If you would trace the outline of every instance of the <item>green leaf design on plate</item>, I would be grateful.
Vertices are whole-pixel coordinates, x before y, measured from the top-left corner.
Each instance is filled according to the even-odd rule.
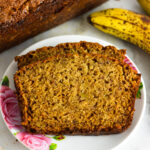
[[[141,98],[141,90],[143,87],[143,85],[141,81],[136,97],[139,98]]]
[[[16,136],[16,135],[20,132],[16,132],[14,133],[12,134]]]
[[[15,137],[17,134],[18,133],[14,133]]]
[[[51,143],[50,147],[49,145],[49,150],[55,150],[57,148],[57,144],[53,143]]]
[[[52,138],[58,141],[60,141],[66,138],[65,137],[64,135],[56,135],[58,136],[55,136]]]
[[[2,81],[2,85],[10,87],[9,86],[9,78],[6,76],[5,76]]]

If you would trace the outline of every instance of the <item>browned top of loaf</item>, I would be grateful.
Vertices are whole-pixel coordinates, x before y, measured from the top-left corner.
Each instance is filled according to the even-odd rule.
[[[1,0],[0,3],[0,23],[9,22],[16,21],[16,23],[18,19],[22,18],[22,19],[27,15],[29,14],[29,11],[31,11],[36,7],[41,4],[44,0]]]
[[[14,78],[22,114],[22,124],[26,127],[27,131],[39,133],[60,134],[97,134],[106,133],[108,134],[121,132],[128,128],[132,121],[134,110],[134,104],[140,81],[140,75],[128,65],[112,59],[99,55],[90,54],[80,55],[75,54],[73,55],[69,54],[64,56],[58,56],[26,66],[16,72]]]
[[[67,43],[59,44],[55,47],[44,47],[39,49],[35,51],[32,51],[26,54],[27,55],[17,56],[15,57],[15,61],[19,62],[18,63],[18,68],[20,68],[34,62],[38,61],[43,60],[51,56],[58,55],[56,54],[74,53],[82,54],[86,52],[88,53],[101,54],[111,57],[117,58],[118,60],[123,61],[125,56],[126,51],[125,49],[119,50],[113,46],[108,46],[104,47],[101,45],[97,43],[96,43],[81,41],[82,42],[71,43]]]
[[[10,23],[12,24],[25,19],[25,18],[29,13],[33,12],[37,12],[41,4],[42,5],[43,3],[48,4],[46,3],[50,4],[50,7],[51,13],[55,13],[56,10],[62,8],[69,3],[73,2],[73,0],[60,0],[62,1],[55,0],[51,1],[53,0],[0,0],[0,25],[3,25],[5,23]]]

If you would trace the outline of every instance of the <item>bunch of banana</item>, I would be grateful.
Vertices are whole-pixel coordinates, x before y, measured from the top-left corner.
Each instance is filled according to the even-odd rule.
[[[138,1],[143,8],[147,13],[149,16],[150,14],[150,0],[138,0]]]
[[[92,13],[88,18],[89,21],[93,26],[106,33],[108,33],[127,41],[132,43],[138,46],[147,52],[150,53],[150,17],[144,16],[128,10],[116,8],[111,8],[113,9],[108,9],[101,11]]]

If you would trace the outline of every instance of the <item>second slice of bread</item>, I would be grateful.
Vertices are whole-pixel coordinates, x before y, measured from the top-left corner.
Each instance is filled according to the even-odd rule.
[[[28,65],[37,61],[40,61],[48,58],[49,57],[60,54],[73,53],[81,54],[86,53],[102,54],[106,56],[112,57],[118,59],[119,61],[123,61],[125,57],[126,51],[125,49],[118,50],[113,46],[108,46],[104,47],[101,45],[97,43],[96,43],[81,41],[82,42],[69,43],[65,43],[59,44],[55,47],[45,47],[35,50],[37,51],[32,51],[26,54],[27,55],[17,56],[15,57],[15,61],[17,61],[19,69],[24,66]]]

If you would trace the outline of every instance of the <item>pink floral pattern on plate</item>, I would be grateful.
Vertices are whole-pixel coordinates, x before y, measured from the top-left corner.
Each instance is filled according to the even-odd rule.
[[[135,67],[128,58],[129,57],[125,56],[124,62],[128,64],[133,70],[137,71],[137,69]]]
[[[33,135],[29,133],[25,132],[23,127],[21,124],[21,116],[17,99],[14,91],[7,86],[3,85],[2,85],[0,89],[0,104],[4,119],[8,126],[10,130],[13,129],[18,129],[16,133],[13,134],[16,135],[17,138],[29,148],[33,150],[55,150],[57,146],[57,144],[53,143],[51,143],[51,138],[45,137],[47,136],[37,134]],[[9,82],[8,80],[7,82]],[[18,131],[19,129],[19,133]]]
[[[26,145],[33,150],[49,150],[49,147],[51,143],[51,139],[47,137],[46,137],[43,135],[35,135],[37,134],[33,135],[26,132],[21,132],[17,134],[16,137]]]
[[[22,128],[21,123],[21,119],[20,112],[17,99],[16,100],[16,96],[13,90],[12,91],[9,87],[5,86],[1,86],[0,91],[0,103],[4,118],[7,124],[10,129],[13,128],[20,128],[18,129]]]

